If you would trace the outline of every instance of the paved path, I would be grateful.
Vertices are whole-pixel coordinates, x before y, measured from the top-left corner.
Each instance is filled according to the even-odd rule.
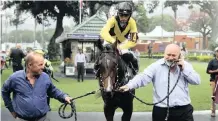
[[[78,120],[76,121],[106,121],[102,112],[78,112],[77,115]],[[218,121],[218,115],[214,118],[215,117],[210,117],[210,111],[195,111],[194,113],[194,117],[195,121]],[[152,121],[151,116],[151,112],[134,112],[131,121]],[[66,119],[61,119],[58,114],[57,112],[53,112],[53,111],[48,114],[50,118],[50,121],[74,121],[74,118]],[[14,120],[7,109],[3,108],[2,107],[1,114],[1,121],[14,121]],[[123,112],[116,112],[115,114],[114,121],[120,121],[122,113]]]

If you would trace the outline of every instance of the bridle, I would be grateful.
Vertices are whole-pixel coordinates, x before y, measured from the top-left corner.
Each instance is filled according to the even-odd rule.
[[[115,66],[114,68],[117,69],[113,71],[113,67],[112,69],[111,67],[109,71],[108,69],[108,72],[106,76],[102,76],[100,72],[100,79],[99,77],[100,85],[102,92],[103,91],[105,90],[102,90],[104,88],[102,88],[104,84],[104,80],[108,78],[108,77],[113,78],[112,75],[112,73],[116,73],[114,74],[115,76],[115,83],[113,84],[113,88],[114,87],[112,91],[115,91],[119,89],[119,84],[120,86],[119,82],[118,77],[119,79],[118,72],[119,68],[118,67],[118,62],[119,54],[115,51],[117,50],[111,51],[105,51],[105,50],[100,54],[111,53],[115,54],[115,58],[114,58],[109,55],[104,55],[105,57],[102,58],[108,58],[107,56],[110,56],[110,61],[111,59],[114,64],[115,62]],[[106,64],[106,66],[108,66],[107,62],[105,62]],[[98,72],[99,70],[101,73],[101,69],[99,68]],[[102,63],[103,62],[99,63],[102,64]],[[104,59],[106,60],[108,59]]]

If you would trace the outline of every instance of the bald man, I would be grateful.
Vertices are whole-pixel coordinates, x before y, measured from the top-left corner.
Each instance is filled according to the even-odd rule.
[[[199,85],[200,83],[200,77],[199,75],[188,62],[184,61],[181,56],[181,51],[179,46],[175,44],[169,44],[165,49],[164,58],[158,60],[152,64],[147,67],[143,72],[137,75],[124,86],[120,87],[121,92],[122,91],[128,91],[132,89],[135,89],[140,87],[145,86],[152,82],[154,87],[153,90],[153,103],[156,103],[162,100],[167,96],[168,88],[168,73],[170,69],[170,77],[169,84],[170,82],[169,92],[171,91],[176,82],[179,75],[179,72],[182,71],[181,76],[178,83],[173,91],[170,95],[169,100],[169,110],[168,109],[167,100],[166,98],[162,103],[157,104],[153,107],[152,118],[153,121],[165,121],[166,118],[169,121],[194,121],[192,113],[193,113],[193,108],[191,104],[190,105],[191,102],[189,94],[188,84]],[[170,111],[169,112],[168,114],[166,110]],[[166,115],[169,114],[168,116]]]
[[[49,118],[46,115],[49,110],[49,107],[47,103],[47,95],[54,98],[59,100],[61,102],[66,102],[70,103],[71,98],[66,94],[62,92],[53,85],[51,80],[50,79],[49,75],[43,72],[44,66],[44,59],[42,55],[38,53],[34,52],[30,52],[26,57],[26,70],[23,70],[17,71],[10,76],[5,82],[2,88],[2,97],[6,106],[16,120],[17,121],[44,121]],[[10,93],[13,92],[13,98],[11,102]]]
[[[25,56],[24,52],[21,50],[21,45],[19,44],[17,44],[15,49],[12,49],[9,56],[10,56],[10,59],[12,59],[12,64],[13,72],[21,70],[23,70],[22,60]]]

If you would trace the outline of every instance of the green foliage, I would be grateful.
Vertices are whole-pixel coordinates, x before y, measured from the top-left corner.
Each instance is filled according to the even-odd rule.
[[[198,5],[199,6],[201,11],[207,13],[209,16],[211,20],[211,25],[210,23],[211,31],[211,39],[214,43],[218,37],[218,29],[217,24],[218,26],[217,20],[218,22],[218,11],[217,13],[218,9],[218,1],[207,1],[201,0],[203,1],[192,1],[192,4]]]
[[[187,56],[188,60],[193,61],[197,61],[197,56],[188,56],[188,58]]]
[[[51,61],[51,65],[54,66],[58,66],[62,63],[61,62],[60,60],[53,61],[55,60]]]
[[[148,25],[149,27],[148,19],[146,14],[146,10],[144,6],[144,2],[142,1],[140,1],[136,6],[136,10],[135,10],[137,13],[138,14],[134,17],[132,18],[135,18],[139,32],[143,32],[144,33],[148,32]]]
[[[60,48],[59,44],[55,43],[50,43],[48,46],[48,48],[49,52],[48,50],[49,60],[54,61],[58,60],[59,58],[60,60]]]
[[[192,22],[190,26],[191,30],[196,31],[202,33],[203,37],[203,49],[206,49],[206,43],[207,39],[206,39],[209,34],[211,33],[211,29],[210,26],[212,22],[210,18],[211,17],[204,15],[206,16],[199,17],[199,19],[195,20],[197,21]]]
[[[208,56],[206,55],[200,56],[195,56],[191,55],[186,57],[185,56],[185,60],[192,61],[204,62],[208,62],[215,57],[212,56]],[[157,54],[153,54],[152,58],[157,59],[163,58],[165,56],[161,53]],[[140,58],[147,58],[150,57],[146,54],[142,54],[141,53]]]
[[[197,60],[201,62],[208,62],[215,57],[209,56],[197,56]]]
[[[172,16],[165,14],[164,13],[162,17],[162,15],[158,15],[154,16],[153,17],[149,19],[149,27],[148,32],[152,31],[156,26],[162,26],[163,29],[167,31],[171,31],[171,33],[174,29],[174,26],[173,26],[175,22],[175,20]]]
[[[17,30],[18,26],[24,23],[25,19],[22,19],[21,17],[21,13],[22,12],[18,11],[15,10],[14,12],[15,16],[16,17],[12,18],[10,22],[16,27]]]

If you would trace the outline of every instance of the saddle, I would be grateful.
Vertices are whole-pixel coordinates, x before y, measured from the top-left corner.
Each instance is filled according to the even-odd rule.
[[[125,68],[126,66],[125,73],[125,80],[129,80],[133,78],[136,74],[138,72],[133,71],[135,70],[132,64],[130,63],[132,62],[127,63],[121,58],[122,59],[122,63],[124,63]],[[101,60],[99,59],[101,58],[98,58],[95,63],[94,67],[96,79],[97,78],[101,77],[100,76],[100,72],[99,67],[100,69],[99,65]]]

